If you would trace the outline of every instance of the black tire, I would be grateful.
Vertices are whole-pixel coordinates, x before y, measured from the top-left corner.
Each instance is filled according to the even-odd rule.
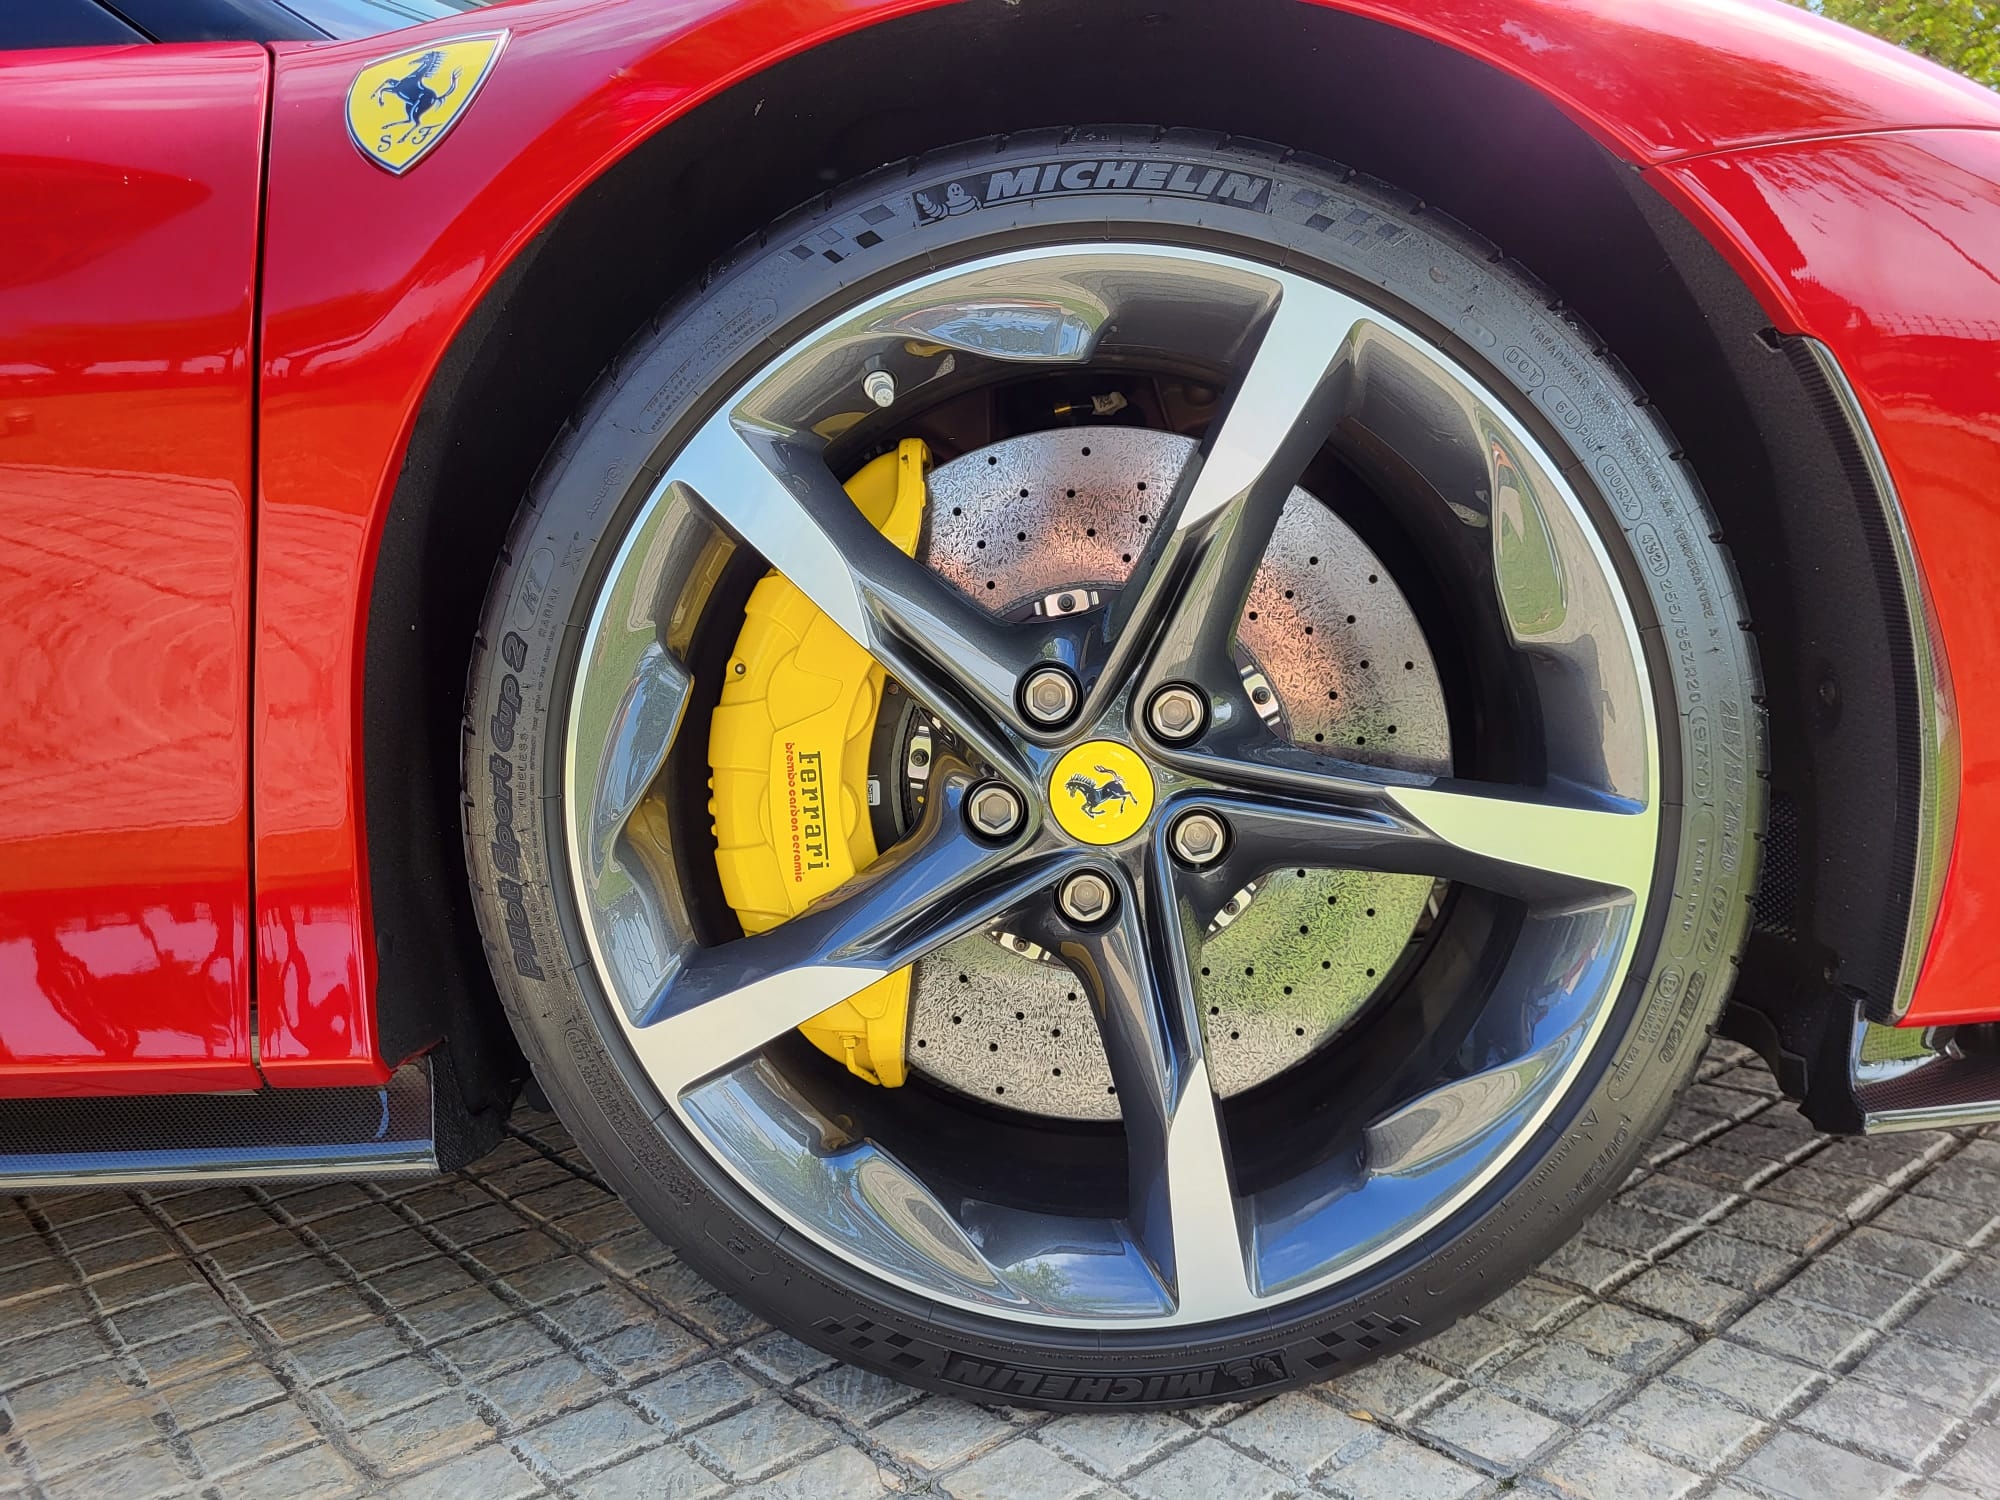
[[[492,582],[469,677],[464,822],[470,877],[496,981],[537,1080],[591,1159],[646,1221],[704,1275],[782,1328],[835,1354],[932,1390],[1050,1408],[1181,1405],[1306,1383],[1432,1335],[1502,1290],[1568,1237],[1624,1177],[1688,1080],[1730,989],[1748,921],[1765,807],[1760,687],[1738,587],[1709,510],[1669,436],[1616,361],[1529,276],[1465,230],[1389,189],[1320,161],[1206,134],[1075,131],[976,142],[879,171],[784,219],[739,249],[632,341],[555,444],[524,503]],[[787,1234],[668,1115],[608,1015],[570,892],[561,819],[562,740],[576,653],[600,580],[664,459],[728,388],[790,336],[916,269],[1008,246],[1119,235],[1219,247],[1347,284],[1429,333],[1533,420],[1598,520],[1644,632],[1662,724],[1663,847],[1658,889],[1631,973],[1581,1082],[1525,1151],[1436,1237],[1356,1278],[1255,1322],[1114,1334],[1041,1328],[931,1306]],[[940,217],[920,208],[916,196],[962,178],[1099,159],[1110,141],[1121,158],[1241,173],[1262,189],[1224,201],[1132,188],[1037,192]]]

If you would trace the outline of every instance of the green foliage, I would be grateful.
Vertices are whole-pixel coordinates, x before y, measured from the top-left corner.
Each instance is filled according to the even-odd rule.
[[[1792,0],[1831,19],[1865,31],[1934,60],[1991,87],[2000,88],[2000,0]]]

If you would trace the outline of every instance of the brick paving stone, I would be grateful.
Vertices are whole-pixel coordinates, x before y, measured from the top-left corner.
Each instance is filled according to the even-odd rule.
[[[1101,1487],[1098,1480],[1033,1441],[1021,1439],[1010,1442],[936,1481],[938,1491],[957,1500],[1077,1500]]]
[[[879,1500],[901,1487],[898,1477],[881,1469],[874,1460],[853,1448],[842,1445],[742,1491],[746,1500]]]
[[[565,1354],[494,1377],[480,1384],[479,1392],[513,1427],[522,1427],[549,1414],[587,1403],[606,1392],[605,1384],[578,1361]]]
[[[403,1356],[409,1347],[390,1327],[371,1321],[286,1346],[285,1355],[307,1382],[317,1384]]]
[[[1731,1336],[1824,1369],[1831,1369],[1864,1342],[1871,1330],[1862,1319],[1780,1297],[1753,1307],[1730,1327]]]
[[[1263,1500],[1293,1493],[1294,1486],[1283,1474],[1240,1453],[1213,1436],[1202,1436],[1188,1446],[1180,1449],[1125,1481],[1124,1488],[1142,1500],[1182,1500],[1191,1496],[1228,1496],[1232,1500]],[[1413,1492],[1408,1500],[1418,1500]]]
[[[1959,1352],[1949,1353],[1899,1331],[1891,1334],[1867,1354],[1852,1372],[1855,1378],[1959,1412],[1967,1412],[1984,1402],[2000,1383],[2000,1348],[1982,1357]]]
[[[1522,1286],[1402,1354],[1317,1389],[1179,1414],[1015,1415],[928,1395],[821,1355],[770,1327],[703,1281],[613,1199],[551,1117],[519,1110],[508,1143],[469,1173],[427,1183],[122,1194],[0,1202],[0,1500],[311,1496],[380,1500],[726,1495],[764,1500],[842,1500],[913,1489],[942,1496],[1076,1497],[1265,1492],[1351,1500],[1413,1496],[1683,1495],[1696,1475],[1702,1500],[1769,1500],[1893,1489],[1895,1500],[2000,1500],[2000,1131],[1829,1143],[1815,1136],[1744,1049],[1717,1043],[1663,1141],[1588,1226]]]
[[[1915,1470],[1920,1459],[1956,1425],[1955,1415],[1917,1399],[1885,1391],[1851,1379],[1836,1383],[1793,1419],[1796,1426],[1830,1441],[1868,1453],[1906,1469]]]
[[[1337,1456],[1350,1457],[1381,1440],[1376,1424],[1360,1421],[1308,1392],[1287,1392],[1257,1405],[1226,1423],[1218,1430],[1232,1443],[1295,1475],[1307,1475]]]
[[[178,1337],[130,1351],[131,1357],[146,1373],[153,1385],[162,1386],[227,1367],[243,1360],[259,1357],[258,1346],[234,1323],[216,1323]]]
[[[1899,1304],[1916,1294],[1916,1285],[1889,1272],[1829,1256],[1807,1265],[1785,1285],[1785,1297],[1825,1307],[1871,1322],[1883,1322]]]
[[[1676,1500],[1692,1492],[1702,1481],[1698,1474],[1648,1454],[1623,1437],[1602,1429],[1593,1429],[1574,1440],[1541,1466],[1541,1475],[1562,1494],[1581,1500],[1599,1500],[1614,1496],[1619,1500]]]
[[[1939,1470],[1939,1477],[1972,1493],[1984,1496],[2000,1495],[2000,1427],[1989,1423],[1974,1433]]]
[[[1634,1379],[1576,1344],[1558,1339],[1539,1346],[1497,1371],[1491,1381],[1506,1392],[1567,1421],[1582,1418],[1628,1389]]]
[[[448,1381],[426,1361],[406,1354],[387,1363],[337,1377],[319,1386],[319,1395],[347,1425],[358,1427],[436,1398],[450,1389]]]
[[[351,1288],[342,1286],[291,1299],[260,1310],[256,1315],[276,1340],[287,1344],[310,1336],[370,1320],[376,1316],[376,1310]]]
[[[1744,1448],[1755,1437],[1766,1430],[1766,1423],[1711,1393],[1687,1390],[1662,1382],[1648,1386],[1611,1415],[1610,1422],[1650,1449],[1692,1469],[1711,1473]]]
[[[1746,1292],[1765,1293],[1780,1284],[1800,1263],[1799,1254],[1714,1229],[1678,1246],[1664,1259],[1663,1266],[1691,1272],[1711,1281]]]
[[[1827,1246],[1841,1231],[1841,1225],[1830,1217],[1787,1205],[1755,1200],[1743,1205],[1720,1222],[1719,1229],[1723,1232],[1779,1249],[1801,1255],[1814,1253]]]
[[[765,1377],[787,1385],[795,1385],[831,1367],[835,1362],[830,1356],[782,1332],[774,1331],[746,1344],[740,1352],[742,1358]]]
[[[662,1430],[625,1403],[607,1398],[583,1409],[554,1419],[524,1434],[521,1440],[553,1471],[566,1477],[590,1470],[612,1460],[656,1445],[663,1435]]]
[[[1933,1199],[1905,1197],[1889,1204],[1871,1218],[1871,1226],[1954,1247],[1969,1246],[1982,1235],[2000,1211],[1990,1205],[1945,1202]]]
[[[516,1455],[503,1445],[490,1444],[400,1482],[390,1493],[393,1500],[524,1500],[547,1493],[542,1483]]]
[[[154,1404],[142,1398],[99,1411],[76,1421],[23,1430],[22,1442],[37,1467],[46,1474],[58,1473],[109,1455],[141,1447],[163,1435]]]
[[[1564,1431],[1563,1426],[1521,1405],[1484,1390],[1472,1390],[1454,1399],[1416,1423],[1419,1430],[1462,1450],[1503,1473],[1512,1473]]]
[[[1424,1360],[1462,1377],[1495,1361],[1510,1357],[1520,1351],[1524,1336],[1517,1331],[1475,1312],[1460,1319],[1419,1346]]]
[[[1322,1484],[1350,1500],[1456,1500],[1482,1485],[1486,1477],[1480,1472],[1399,1437],[1387,1435],[1384,1441],[1324,1474]],[[1219,1489],[1205,1493],[1228,1493]]]
[[[758,1400],[745,1409],[696,1430],[689,1440],[692,1448],[710,1466],[735,1479],[757,1479],[794,1464],[838,1440],[838,1429],[773,1395]]]
[[[575,1483],[573,1489],[580,1500],[688,1500],[725,1493],[729,1487],[725,1481],[688,1456],[674,1449],[655,1449],[627,1459],[606,1470]]]
[[[999,1441],[1013,1430],[1009,1423],[985,1410],[954,1398],[933,1396],[907,1411],[891,1418],[874,1429],[875,1440],[904,1461],[932,1471],[948,1467]]]
[[[468,1379],[478,1380],[496,1373],[557,1355],[562,1349],[543,1329],[524,1317],[518,1317],[435,1344],[433,1351]]]
[[[516,1317],[519,1309],[484,1287],[474,1287],[401,1310],[401,1316],[418,1338],[427,1344],[442,1342]]]
[[[669,1431],[685,1431],[755,1399],[760,1390],[756,1383],[724,1360],[712,1359],[645,1384],[633,1392],[633,1398]]]
[[[917,1393],[904,1383],[852,1365],[837,1365],[799,1387],[801,1395],[816,1405],[857,1424],[867,1425],[917,1400]]]
[[[1340,1374],[1331,1387],[1343,1401],[1383,1416],[1402,1419],[1455,1385],[1455,1381],[1404,1353]]]
[[[1186,1441],[1190,1432],[1187,1426],[1164,1412],[1131,1413],[1112,1423],[1090,1413],[1061,1415],[1039,1432],[1040,1439],[1082,1462],[1096,1473],[1116,1479],[1144,1465],[1177,1442]]]
[[[122,1500],[149,1500],[153,1497],[190,1493],[196,1488],[165,1443],[156,1443],[42,1480],[41,1490],[51,1500],[106,1500],[107,1496]]]
[[[232,1417],[192,1433],[190,1439],[196,1455],[208,1475],[225,1475],[255,1465],[259,1465],[284,1452],[317,1442],[319,1434],[302,1411],[291,1402],[279,1402]]]
[[[169,1389],[165,1397],[174,1417],[183,1428],[194,1428],[286,1397],[286,1388],[261,1364],[245,1363],[180,1383]]]
[[[353,1443],[370,1461],[392,1476],[425,1467],[443,1457],[477,1446],[491,1436],[492,1430],[461,1393],[450,1392],[427,1403],[394,1414],[353,1433]]]
[[[1628,1276],[1645,1264],[1642,1259],[1578,1236],[1558,1248],[1539,1268],[1540,1275],[1599,1293],[1613,1283]]]
[[[1765,1351],[1719,1339],[1702,1345],[1668,1370],[1670,1376],[1724,1396],[1761,1416],[1776,1417],[1790,1408],[1805,1391],[1821,1381],[1821,1371]]]
[[[1692,1334],[1660,1318],[1613,1303],[1597,1303],[1561,1330],[1563,1337],[1578,1344],[1627,1373],[1644,1374],[1668,1363],[1694,1344]]]
[[[1751,1300],[1750,1294],[1671,1265],[1656,1265],[1618,1290],[1619,1297],[1638,1306],[1691,1325],[1705,1332],[1714,1332],[1729,1323]]]
[[[1749,1482],[1792,1500],[1877,1500],[1891,1493],[1903,1477],[1897,1470],[1801,1433],[1781,1431],[1746,1460],[1740,1472]]]
[[[288,1500],[339,1500],[359,1493],[366,1483],[352,1465],[329,1445],[321,1443],[268,1460],[202,1487],[202,1495],[219,1494],[226,1500],[269,1500],[278,1496]],[[499,1496],[480,1494],[480,1500],[504,1500]],[[123,1495],[119,1500],[136,1500]]]
[[[1888,1231],[1870,1223],[1857,1229],[1829,1249],[1828,1255],[1846,1261],[1852,1261],[1919,1281],[1934,1273],[1950,1259],[1951,1251],[1936,1243]]]

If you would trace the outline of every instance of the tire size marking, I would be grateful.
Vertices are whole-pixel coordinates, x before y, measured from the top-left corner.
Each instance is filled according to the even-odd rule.
[[[546,977],[539,959],[519,877],[522,871],[521,848],[515,824],[514,765],[503,752],[512,750],[523,697],[516,673],[526,665],[527,643],[516,632],[508,631],[501,644],[501,657],[513,670],[504,674],[498,692],[498,702],[488,724],[494,750],[489,753],[488,765],[493,821],[489,853],[495,868],[502,872],[495,889],[505,909],[505,924],[515,968],[523,977],[540,980]]]

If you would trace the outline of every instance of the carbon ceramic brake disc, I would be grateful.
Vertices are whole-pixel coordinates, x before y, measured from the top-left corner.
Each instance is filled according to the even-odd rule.
[[[1449,771],[1449,731],[1437,671],[1413,612],[1371,549],[1315,496],[1297,488],[1291,493],[1239,624],[1238,648],[1251,696],[1279,735],[1359,762],[1433,774]],[[1000,613],[1082,606],[1124,583],[1195,444],[1180,435],[1138,428],[1096,427],[1052,430],[1003,440],[931,472],[929,518],[918,556],[971,597]],[[1214,1085],[1226,1097],[1271,1078],[1326,1043],[1374,994],[1424,921],[1436,883],[1420,876],[1304,868],[1271,873],[1225,908],[1200,946],[1197,976]],[[958,939],[916,965],[907,1051],[909,1066],[952,1088],[1029,1112],[1075,1119],[1116,1119],[1118,1102],[1088,1003],[1067,967],[997,932]]]

